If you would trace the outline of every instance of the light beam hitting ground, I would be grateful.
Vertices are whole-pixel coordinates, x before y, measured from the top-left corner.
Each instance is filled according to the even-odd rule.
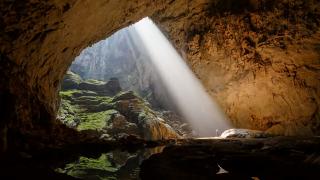
[[[214,103],[212,99],[207,93],[202,85],[189,68],[185,62],[172,45],[153,22],[148,18],[144,18],[133,26],[136,30],[148,52],[152,61],[157,69],[170,95],[174,100],[179,110],[199,136],[213,136],[217,135],[217,130],[221,133],[222,131],[230,128],[229,122],[223,113],[220,111],[218,106]]]

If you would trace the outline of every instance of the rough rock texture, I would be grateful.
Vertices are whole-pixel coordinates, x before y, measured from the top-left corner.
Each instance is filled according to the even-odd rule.
[[[20,147],[25,143],[17,140],[29,133],[38,136],[46,135],[48,139],[53,138],[57,139],[62,132],[55,118],[58,107],[58,90],[64,74],[74,58],[85,47],[146,16],[151,16],[172,41],[183,56],[188,58],[188,63],[205,85],[210,93],[217,99],[232,121],[237,127],[264,130],[275,133],[290,135],[304,135],[319,134],[319,35],[319,2],[315,0],[260,0],[226,0],[198,0],[194,1],[184,0],[163,0],[111,1],[107,0],[95,1],[86,0],[80,1],[70,0],[43,1],[39,0],[13,1],[5,0],[0,2],[1,13],[0,20],[0,95],[1,99],[0,150],[5,152],[8,148]],[[30,146],[23,146],[26,150]]]
[[[128,122],[136,124],[139,129],[139,134],[143,139],[148,140],[176,139],[180,137],[171,126],[166,123],[166,121],[157,116],[156,112],[152,110],[148,104],[143,100],[137,96],[131,91],[125,92],[116,96],[113,100],[115,109],[125,116]]]
[[[146,140],[154,140],[175,139],[180,137],[171,126],[167,124],[165,120],[161,119],[158,112],[153,110],[150,106],[150,104],[131,91],[125,92],[120,92],[121,88],[117,79],[112,79],[107,82],[100,81],[92,79],[86,81],[82,81],[77,74],[68,72],[62,84],[61,92],[60,90],[61,101],[58,115],[58,119],[70,128],[74,128],[82,132],[89,132],[107,139],[119,139],[128,136],[135,136],[138,138]],[[67,87],[67,89],[62,88]]]
[[[239,128],[266,130],[271,133],[289,135],[303,135],[320,134],[320,112],[319,108],[320,102],[320,60],[320,51],[319,47],[320,37],[319,27],[320,23],[319,1],[305,0],[283,0],[278,1],[262,0],[246,0],[242,1],[229,0],[225,1],[175,1],[167,8],[153,16],[158,24],[186,58],[189,65],[202,81],[210,94],[217,99],[235,126]]]

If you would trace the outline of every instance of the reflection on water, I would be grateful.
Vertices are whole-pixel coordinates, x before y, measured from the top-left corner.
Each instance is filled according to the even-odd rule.
[[[132,153],[124,151],[118,150],[113,151],[101,154],[98,158],[85,157],[81,156],[77,161],[67,164],[63,167],[55,170],[60,173],[64,173],[77,178],[83,179],[106,180],[134,180],[139,179],[139,173],[140,169],[139,167],[143,160],[149,158],[152,154],[161,153],[165,146],[147,149],[142,149],[138,151]]]

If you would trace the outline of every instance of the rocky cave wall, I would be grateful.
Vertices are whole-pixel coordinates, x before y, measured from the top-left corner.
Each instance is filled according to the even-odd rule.
[[[266,130],[272,133],[284,135],[311,135],[320,133],[320,112],[319,108],[320,100],[320,68],[320,64],[319,1],[300,0],[296,1],[292,0],[275,1],[265,0],[247,0],[239,1],[227,0],[225,1],[175,1],[167,8],[153,15],[153,18],[162,29],[173,42],[177,48],[186,59],[188,64],[205,86],[210,94],[217,100],[236,127],[253,129]]]
[[[44,135],[57,137],[59,133],[50,131],[59,124],[55,119],[59,99],[57,91],[64,74],[74,58],[85,47],[109,36],[118,30],[146,16],[151,16],[170,39],[182,55],[188,59],[188,64],[202,81],[211,95],[215,97],[237,127],[254,128],[289,135],[302,135],[319,134],[319,19],[319,1],[313,0],[276,0],[246,0],[242,1],[232,0],[199,0],[195,1],[185,0],[154,0],[116,1],[111,0],[91,1],[61,0],[47,1],[33,0],[19,1],[5,0],[0,2],[1,13],[0,24],[1,28],[0,45],[0,80],[1,114],[0,129],[1,139],[0,143],[1,151],[5,151],[8,146],[14,146],[20,143],[13,140],[19,134]]]

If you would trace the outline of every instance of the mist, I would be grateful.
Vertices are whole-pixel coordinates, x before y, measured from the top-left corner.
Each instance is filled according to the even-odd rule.
[[[169,93],[183,117],[190,123],[198,136],[216,136],[218,131],[218,133],[230,128],[229,122],[224,113],[220,110],[218,106],[208,94],[200,82],[189,68],[181,56],[177,52],[171,43],[166,38],[150,18],[145,18],[135,24],[134,27],[139,35],[144,46],[147,48],[150,58]]]

